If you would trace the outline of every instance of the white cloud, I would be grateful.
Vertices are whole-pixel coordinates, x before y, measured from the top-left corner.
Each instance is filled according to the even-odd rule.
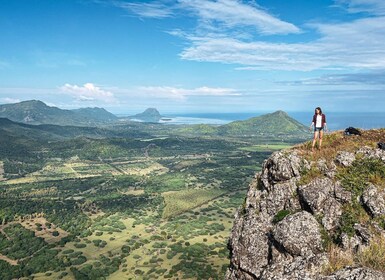
[[[79,101],[99,101],[107,103],[116,103],[117,101],[112,92],[104,90],[97,86],[91,83],[87,83],[82,86],[66,84],[60,88],[61,91],[69,94],[74,97]]]
[[[207,86],[192,89],[188,89],[175,87],[163,86],[147,86],[145,87],[138,87],[138,91],[146,95],[147,95],[159,98],[183,99],[189,96],[237,96],[242,95],[234,89],[228,88],[219,88],[205,87]]]
[[[133,14],[143,18],[155,18],[160,19],[180,16],[184,17],[189,16],[195,17],[198,21],[197,32],[217,31],[219,29],[229,29],[250,27],[253,28],[253,33],[258,32],[265,35],[276,34],[300,33],[300,29],[293,24],[283,21],[267,12],[255,4],[253,5],[251,2],[245,3],[239,0],[178,0],[176,1],[164,0],[162,1],[154,1],[147,3],[138,2],[132,3],[121,1],[113,1],[112,4],[117,7],[123,8]]]
[[[22,101],[19,99],[12,98],[6,97],[5,98],[1,98],[0,101],[3,104],[18,103]]]
[[[375,89],[379,89],[384,88],[385,84],[385,71],[376,71],[374,72],[355,73],[333,74],[329,74],[314,78],[309,78],[296,81],[282,82],[278,82],[278,84],[295,85],[302,85],[319,86],[317,85],[325,86],[332,85],[343,86],[345,87],[351,85],[364,85],[367,90],[371,85]]]
[[[180,55],[182,59],[237,64],[241,66],[237,69],[248,70],[292,70],[309,71],[317,69],[355,68],[360,69],[385,69],[385,30],[382,26],[385,21],[385,17],[374,17],[356,20],[348,23],[332,24],[313,24],[308,26],[317,29],[321,36],[319,39],[304,43],[276,43],[260,41],[248,42],[233,38],[208,36],[204,37],[190,36],[184,38],[192,43]]]
[[[351,13],[358,13],[365,12],[376,15],[385,15],[385,1],[383,0],[335,0],[336,4],[345,8]]]
[[[157,2],[147,3],[131,3],[120,1],[114,1],[113,4],[117,7],[123,8],[124,9],[128,11],[141,17],[148,18],[156,18],[160,19],[170,17],[173,15],[173,9],[169,6],[168,6],[163,3],[156,1]]]
[[[249,26],[254,28],[262,34],[278,34],[299,33],[300,29],[292,24],[281,20],[269,14],[259,7],[250,5],[237,0],[220,0],[216,1],[198,0],[180,0],[179,3],[181,8],[188,10],[190,10],[196,14],[201,22],[211,25],[219,23],[228,28]]]

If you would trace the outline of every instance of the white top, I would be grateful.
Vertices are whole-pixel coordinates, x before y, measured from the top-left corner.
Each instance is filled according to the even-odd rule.
[[[317,115],[316,118],[316,122],[315,127],[319,128],[322,127],[322,115]]]

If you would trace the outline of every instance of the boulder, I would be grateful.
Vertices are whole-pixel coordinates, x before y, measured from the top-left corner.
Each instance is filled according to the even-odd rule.
[[[385,164],[385,150],[379,149],[372,149],[371,147],[365,146],[358,150],[356,154],[360,154],[361,155],[365,157],[363,158],[375,159],[379,159],[383,161]]]
[[[307,256],[317,254],[322,252],[322,247],[321,236],[318,223],[314,217],[309,213],[305,211],[302,211],[288,216],[276,225],[277,226],[273,229],[272,236],[276,243],[288,253],[293,256]]]
[[[296,151],[281,151],[273,153],[271,157],[264,161],[262,169],[262,173],[261,178],[264,186],[267,190],[272,184],[292,179],[294,177],[300,177],[301,166],[306,166],[306,162],[299,157]]]
[[[385,215],[385,192],[383,191],[380,192],[377,187],[372,184],[370,184],[368,188],[364,191],[361,197],[361,201],[364,207],[371,216],[375,218],[380,216]]]
[[[335,162],[340,165],[345,167],[349,166],[354,162],[355,158],[355,154],[350,152],[342,151],[338,153],[335,159]]]
[[[298,188],[298,192],[303,208],[309,211],[314,214],[318,214],[322,217],[321,222],[325,229],[330,230],[334,228],[338,225],[339,218],[342,214],[342,207],[340,203],[334,198],[334,192],[336,188],[336,184],[329,178],[317,178],[307,185]]]

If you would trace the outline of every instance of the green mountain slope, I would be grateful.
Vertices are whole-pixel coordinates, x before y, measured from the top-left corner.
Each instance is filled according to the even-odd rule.
[[[101,108],[89,108],[73,110],[65,110],[55,107],[51,107],[40,101],[34,100],[20,102],[20,103],[0,105],[0,117],[9,119],[13,121],[31,124],[46,124],[69,125],[78,125],[89,126],[106,123],[109,123],[118,119],[117,117]]]
[[[256,117],[243,121],[236,121],[219,127],[217,132],[221,135],[240,135],[271,134],[275,135],[290,134],[302,134],[307,132],[308,128],[294,119],[289,116],[286,112],[280,111],[276,111],[276,112]]]
[[[256,117],[241,121],[235,121],[228,124],[219,126],[215,125],[201,124],[181,127],[177,130],[180,134],[222,136],[239,137],[248,136],[265,136],[263,135],[271,136],[308,137],[308,128],[289,116],[286,112],[280,111],[276,111],[276,112]]]

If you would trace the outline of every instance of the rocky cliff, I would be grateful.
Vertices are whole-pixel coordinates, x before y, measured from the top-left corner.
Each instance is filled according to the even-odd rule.
[[[291,149],[276,152],[263,163],[263,168],[250,185],[244,204],[238,209],[229,242],[231,262],[225,279],[319,279],[326,280],[349,279],[385,279],[385,151],[376,147],[377,142],[385,140],[385,130],[363,131],[363,136],[344,136],[341,131],[325,136],[323,150],[310,153],[310,142],[298,146]]]

